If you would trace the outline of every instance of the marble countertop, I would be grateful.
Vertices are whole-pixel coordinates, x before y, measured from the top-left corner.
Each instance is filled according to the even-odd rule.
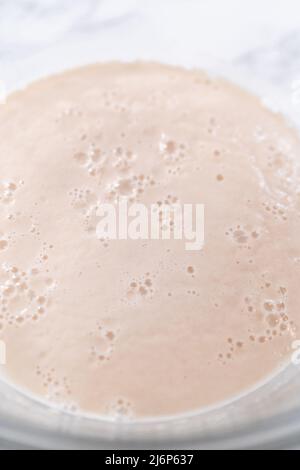
[[[236,0],[158,0],[0,0],[0,100],[11,90],[20,87],[36,78],[68,68],[93,62],[109,60],[152,60],[220,70],[233,67],[248,77],[249,87],[260,94],[277,109],[290,114],[300,127],[300,0],[253,0],[249,3]],[[264,82],[264,88],[258,90],[257,81]]]
[[[87,60],[114,58],[126,59],[137,58],[167,58],[171,61],[180,56],[193,63],[197,57],[208,57],[220,61],[243,64],[267,79],[279,82],[285,82],[300,79],[300,4],[298,0],[253,0],[249,3],[236,0],[166,0],[0,0],[0,73],[3,77],[8,69],[11,75],[23,63],[34,56],[44,55],[58,44],[69,45],[81,42],[85,48]]]

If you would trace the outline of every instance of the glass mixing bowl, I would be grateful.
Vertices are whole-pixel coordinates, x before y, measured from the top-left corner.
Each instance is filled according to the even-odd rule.
[[[204,68],[213,74],[227,77],[260,95],[269,106],[284,113],[300,129],[300,5],[296,0],[254,0],[246,4],[237,0],[211,0],[153,0],[149,2],[141,0],[14,0],[1,0],[0,5],[0,76],[2,99],[5,93],[19,88],[40,77],[76,66],[94,62],[113,60],[129,61],[138,60],[151,60],[191,67]],[[175,418],[134,422],[118,422],[71,415],[37,402],[4,382],[0,382],[0,448],[80,449],[176,449],[210,449],[295,448],[300,445],[300,371],[296,354],[286,368],[264,384],[243,396],[214,408]]]

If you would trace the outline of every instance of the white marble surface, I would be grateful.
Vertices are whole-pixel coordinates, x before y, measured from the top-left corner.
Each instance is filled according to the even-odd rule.
[[[28,46],[42,46],[67,36],[71,31],[83,32],[99,28],[98,32],[102,37],[105,24],[116,19],[124,24],[129,22],[129,16],[138,18],[138,22],[126,30],[127,35],[134,38],[139,34],[145,46],[159,35],[163,47],[169,44],[177,48],[189,46],[192,50],[196,49],[200,54],[211,54],[217,57],[233,59],[244,53],[265,45],[269,45],[300,29],[300,5],[298,0],[254,0],[250,2],[237,0],[68,0],[0,0],[0,55],[10,53],[15,57],[19,53],[18,48],[24,49]],[[126,44],[129,39],[124,37]]]
[[[176,61],[178,57],[184,57],[186,62],[195,62],[197,57],[208,57],[220,61],[237,62],[249,65],[255,72],[273,80],[285,81],[300,76],[300,4],[299,0],[201,0],[0,0],[0,73],[5,74],[4,70],[17,70],[18,65],[33,57],[48,54],[55,45],[62,45],[62,53],[67,45],[82,44],[86,52],[82,60],[116,58],[161,58],[168,57],[170,61]],[[82,47],[78,47],[81,55]]]
[[[275,108],[296,112],[300,123],[300,0],[211,0],[0,0],[0,99],[2,94],[41,76],[74,66],[97,61],[110,60],[157,60],[189,66],[206,67],[217,72],[224,71],[231,77],[234,70],[241,72],[248,81],[247,85],[264,96],[267,102],[276,102]]]

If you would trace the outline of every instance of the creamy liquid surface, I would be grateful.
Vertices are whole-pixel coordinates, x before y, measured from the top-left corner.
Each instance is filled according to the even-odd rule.
[[[300,316],[299,278],[300,270],[300,225],[299,170],[300,144],[296,133],[286,125],[283,118],[263,108],[258,99],[224,81],[209,79],[205,74],[152,64],[109,64],[88,67],[41,81],[10,97],[0,110],[0,340],[5,341],[7,349],[6,377],[21,388],[67,410],[130,418],[172,415],[194,410],[226,400],[254,386],[285,363],[291,353],[292,342],[297,338]],[[205,245],[202,251],[186,252],[184,241],[99,241],[96,236],[96,206],[102,202],[116,202],[121,195],[130,201],[151,204],[158,202],[205,203]]]

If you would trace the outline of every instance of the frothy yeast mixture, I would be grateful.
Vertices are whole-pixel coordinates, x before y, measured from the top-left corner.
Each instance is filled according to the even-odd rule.
[[[300,320],[299,276],[300,272],[300,223],[299,168],[300,142],[295,131],[288,127],[283,118],[265,109],[258,99],[221,79],[211,79],[203,73],[154,64],[107,64],[87,67],[43,80],[12,96],[0,108],[0,338],[7,346],[6,378],[23,389],[66,410],[123,418],[163,416],[187,412],[228,399],[252,387],[282,366],[289,358],[292,343],[297,337]],[[121,198],[146,204],[200,203],[205,205],[205,245],[201,251],[186,251],[184,241],[130,240],[102,241],[96,237],[97,207],[104,202],[116,202]]]

